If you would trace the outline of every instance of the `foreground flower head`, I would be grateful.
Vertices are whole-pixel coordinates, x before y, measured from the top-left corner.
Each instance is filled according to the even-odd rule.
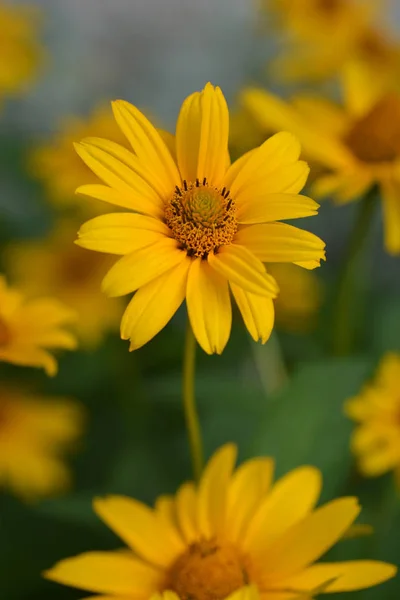
[[[275,131],[283,127],[290,128],[301,140],[305,156],[316,164],[323,167],[323,173],[317,177],[313,190],[316,195],[321,197],[331,195],[341,204],[360,198],[374,185],[378,185],[382,195],[386,251],[394,255],[400,252],[400,92],[386,90],[384,94],[380,86],[375,87],[367,71],[354,65],[347,69],[343,81],[343,107],[318,97],[297,97],[290,104],[262,90],[250,89],[243,94],[243,102],[266,129]]]
[[[113,106],[116,120],[132,146],[132,151],[107,140],[90,138],[77,145],[77,150],[83,160],[106,185],[87,185],[78,189],[79,193],[95,197],[133,211],[99,216],[83,225],[79,233],[78,244],[88,249],[122,256],[103,279],[103,289],[109,296],[121,296],[136,291],[122,319],[121,337],[130,340],[132,350],[144,345],[165,326],[186,298],[191,325],[198,342],[207,353],[222,352],[229,338],[231,326],[231,292],[239,307],[248,330],[254,339],[264,342],[269,338],[273,325],[273,299],[279,291],[275,281],[267,272],[263,262],[294,262],[306,268],[316,268],[325,255],[323,242],[315,235],[278,221],[315,215],[319,206],[312,200],[298,194],[304,185],[309,171],[307,164],[299,160],[300,146],[290,133],[279,133],[229,166],[228,143],[229,116],[225,99],[220,89],[208,84],[202,92],[191,94],[183,104],[177,122],[176,137],[161,135],[137,108],[124,101],[116,101]]]
[[[15,494],[26,500],[34,500],[51,495],[60,494],[70,486],[71,476],[62,456],[72,448],[72,444],[76,443],[82,429],[83,413],[79,404],[72,400],[57,398],[45,398],[34,395],[22,389],[0,386],[0,476],[1,486],[7,487]]]
[[[34,6],[17,6],[0,1],[1,54],[0,69],[0,103],[3,96],[23,92],[35,74],[42,55],[42,50],[38,40],[39,13]]]
[[[66,330],[65,326],[75,320],[75,313],[53,298],[43,298],[27,300],[19,290],[9,287],[4,277],[0,275],[0,362],[3,361],[19,365],[44,368],[48,375],[55,375],[57,371],[57,362],[48,349],[76,349],[76,340],[74,335]]]
[[[94,135],[106,138],[122,145],[126,145],[125,139],[117,125],[109,107],[99,107],[86,119],[75,117],[66,118],[54,138],[33,151],[30,160],[30,167],[33,174],[45,184],[49,197],[59,209],[71,206],[82,208],[95,214],[101,212],[102,203],[98,201],[88,202],[83,202],[81,197],[75,195],[76,188],[84,183],[100,183],[99,179],[86,166],[79,158],[75,152],[73,144],[78,139]]]
[[[255,587],[263,600],[293,599],[320,587],[329,592],[364,589],[393,577],[397,569],[391,565],[374,561],[352,561],[337,563],[314,563],[344,536],[361,511],[356,498],[340,498],[315,509],[321,490],[321,473],[313,467],[299,467],[273,484],[273,461],[269,458],[256,458],[245,463],[235,471],[236,447],[230,444],[221,448],[209,462],[198,486],[186,482],[174,496],[163,496],[158,499],[155,508],[151,509],[136,500],[125,497],[113,496],[95,500],[94,507],[97,513],[130,548],[125,552],[90,552],[62,561],[45,573],[46,578],[115,599],[125,597],[147,600],[157,593],[171,589],[180,600],[221,600],[249,585]]]
[[[386,472],[393,470],[400,485],[400,355],[390,353],[383,358],[373,381],[365,386],[358,396],[348,400],[345,405],[345,413],[358,424],[353,433],[351,443],[351,447],[357,458],[360,471],[366,476],[372,477],[381,475]]]
[[[100,343],[107,331],[118,329],[120,319],[121,303],[116,299],[110,299],[99,292],[102,278],[110,265],[110,258],[99,254],[86,252],[73,243],[76,235],[76,227],[72,221],[61,220],[47,239],[19,242],[10,247],[6,254],[8,271],[21,289],[30,296],[37,297],[44,294],[56,297],[76,312],[76,320],[73,326],[80,340],[86,347],[94,347]]]

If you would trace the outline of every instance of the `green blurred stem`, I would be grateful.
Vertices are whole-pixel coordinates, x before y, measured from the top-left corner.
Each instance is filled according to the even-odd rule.
[[[350,354],[353,348],[355,335],[354,318],[352,307],[355,303],[356,288],[357,288],[358,271],[360,267],[360,260],[371,225],[373,217],[378,193],[376,187],[372,187],[360,203],[360,207],[354,227],[350,237],[344,261],[339,277],[336,302],[334,307],[333,324],[333,333],[332,346],[333,354],[337,356],[342,356]]]
[[[188,318],[187,325],[183,361],[183,403],[186,425],[189,441],[194,477],[196,481],[199,481],[203,467],[203,447],[199,420],[195,398],[195,371],[196,349],[196,341]]]

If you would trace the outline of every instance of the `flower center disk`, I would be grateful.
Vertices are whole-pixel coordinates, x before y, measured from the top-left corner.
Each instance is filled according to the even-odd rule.
[[[193,257],[206,258],[210,252],[217,252],[219,247],[231,243],[237,230],[236,207],[226,188],[220,189],[209,186],[205,178],[201,183],[197,180],[193,183],[183,182],[183,188],[177,187],[173,197],[166,207],[165,212],[165,221],[171,230],[174,237],[179,243],[181,248],[186,250],[188,255]]]
[[[222,600],[238,589],[248,584],[248,577],[235,547],[226,543],[222,544],[213,540],[203,540],[191,545],[187,551],[177,560],[170,572],[167,587],[176,592],[181,600]]]

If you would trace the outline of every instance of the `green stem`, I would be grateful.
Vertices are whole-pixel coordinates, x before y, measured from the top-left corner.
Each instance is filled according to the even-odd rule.
[[[334,309],[333,322],[333,333],[332,346],[333,354],[337,356],[342,356],[350,354],[353,348],[355,328],[354,325],[354,315],[352,308],[355,304],[356,285],[359,266],[359,259],[364,247],[370,228],[373,218],[377,195],[376,187],[372,187],[361,202],[355,225],[351,234],[341,272],[339,277],[336,302]]]
[[[189,320],[188,321],[185,342],[183,362],[183,403],[185,418],[189,441],[194,477],[196,481],[199,481],[203,468],[203,447],[200,427],[195,398],[195,369],[196,347],[196,342]]]

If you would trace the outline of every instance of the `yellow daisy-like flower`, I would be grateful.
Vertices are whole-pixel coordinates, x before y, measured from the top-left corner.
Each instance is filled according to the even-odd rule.
[[[0,1],[0,26],[1,30],[0,47],[0,54],[2,58],[0,62],[0,101],[3,96],[23,92],[31,81],[35,74],[42,55],[42,49],[38,41],[39,14],[36,8],[32,6],[14,6]]]
[[[75,320],[75,313],[53,298],[43,298],[27,300],[19,290],[8,287],[4,277],[0,275],[0,360],[18,365],[44,368],[47,374],[51,376],[57,373],[57,363],[54,357],[50,354],[49,349],[76,349],[76,337],[69,332],[65,330],[65,326]]]
[[[113,496],[94,500],[94,510],[130,548],[124,552],[90,552],[62,561],[44,574],[48,579],[99,594],[96,598],[149,600],[154,594],[170,589],[179,600],[222,600],[246,586],[254,586],[263,600],[291,600],[324,584],[329,592],[348,591],[366,588],[384,581],[395,575],[396,566],[368,560],[334,563],[314,563],[343,537],[359,514],[360,508],[356,498],[340,498],[315,509],[321,490],[321,473],[315,468],[306,466],[295,469],[273,484],[273,461],[269,458],[254,458],[234,470],[236,446],[229,444],[220,449],[209,462],[198,486],[188,482],[182,485],[175,496],[163,496],[158,499],[154,510],[128,497]]]
[[[315,318],[322,301],[322,290],[320,282],[313,272],[302,269],[296,265],[286,264],[275,264],[268,267],[270,272],[277,282],[279,286],[280,292],[275,301],[275,311],[277,324],[283,329],[290,331],[302,333],[310,330],[315,324]]]
[[[220,89],[208,84],[202,92],[191,94],[183,104],[177,122],[176,139],[160,134],[137,108],[122,100],[113,103],[116,120],[132,146],[133,152],[108,140],[90,138],[77,145],[77,150],[83,160],[106,185],[85,185],[78,192],[129,209],[133,212],[102,215],[84,224],[80,230],[78,244],[91,250],[122,255],[103,280],[103,289],[109,296],[121,296],[136,291],[122,319],[121,337],[131,340],[131,349],[140,348],[165,326],[185,299],[192,328],[200,345],[207,353],[222,352],[229,338],[231,326],[231,308],[230,291],[237,302],[247,328],[254,339],[266,342],[273,327],[273,299],[278,293],[276,282],[266,271],[263,262],[295,262],[307,268],[317,267],[325,255],[323,242],[315,235],[278,221],[317,214],[318,205],[312,200],[298,194],[304,185],[309,171],[307,164],[299,160],[300,146],[290,133],[280,133],[229,166],[228,152],[229,115],[225,99]]]
[[[125,139],[118,127],[109,108],[98,107],[88,119],[73,117],[65,119],[54,139],[34,150],[30,158],[30,167],[34,176],[43,181],[47,189],[48,195],[55,205],[61,208],[72,206],[88,209],[89,202],[83,203],[81,198],[75,195],[76,188],[84,183],[100,183],[99,179],[92,172],[79,158],[75,152],[73,144],[78,139],[94,135],[106,138],[122,145],[126,145]],[[93,211],[100,212],[103,203],[93,200],[89,207]]]
[[[88,252],[78,247],[73,243],[76,236],[76,228],[70,220],[64,220],[59,222],[47,239],[19,242],[13,245],[6,254],[8,270],[20,288],[31,297],[37,297],[44,294],[56,297],[76,312],[77,317],[74,328],[83,344],[88,347],[94,347],[101,342],[106,332],[110,330],[117,330],[120,322],[121,302],[115,299],[109,299],[100,292],[101,281],[106,271],[111,265],[110,257]]]
[[[243,93],[243,101],[265,128],[276,130],[282,127],[289,128],[300,138],[306,157],[326,171],[319,175],[313,189],[314,194],[320,197],[331,195],[340,203],[355,200],[362,196],[375,184],[379,186],[382,195],[386,250],[393,255],[400,253],[400,93],[388,90],[384,93],[373,86],[366,70],[353,67],[346,70],[343,88],[344,103],[342,107],[319,97],[299,97],[288,103],[262,90],[250,89]]]
[[[357,458],[360,471],[367,477],[378,476],[393,469],[400,486],[400,355],[389,353],[382,360],[374,380],[363,389],[358,396],[348,400],[345,405],[345,414],[359,424],[352,434],[351,447]]]
[[[34,395],[23,389],[0,386],[0,485],[9,489],[26,500],[34,500],[51,495],[63,493],[70,486],[71,478],[70,472],[63,459],[64,454],[71,449],[81,434],[83,422],[83,411],[79,404],[72,400],[60,398],[46,398]]]

